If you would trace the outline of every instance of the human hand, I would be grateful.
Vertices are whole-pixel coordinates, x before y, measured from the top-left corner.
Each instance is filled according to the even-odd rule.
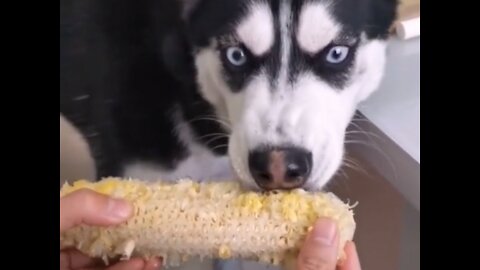
[[[68,195],[60,199],[60,232],[61,232],[82,224],[86,224],[96,226],[110,226],[122,223],[128,219],[132,214],[133,209],[127,202],[109,197],[89,190],[79,190]],[[101,269],[110,270],[150,270],[159,269],[161,264],[160,260],[156,259],[145,261],[139,258],[135,258],[127,261],[123,261],[106,268],[101,261],[94,259],[88,257],[76,250],[60,250],[60,270],[97,270]]]
[[[326,219],[319,219],[316,223],[313,229],[308,236],[299,255],[297,269],[300,270],[361,270],[361,267],[355,245],[353,242],[347,242],[345,247],[346,259],[338,265],[337,259],[338,255],[338,247],[339,241],[336,229],[336,225],[333,221]]]

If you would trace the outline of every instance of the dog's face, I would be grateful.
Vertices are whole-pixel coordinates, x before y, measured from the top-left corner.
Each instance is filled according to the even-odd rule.
[[[385,38],[395,14],[396,2],[392,0],[222,0],[203,0],[193,1],[183,0],[187,4],[184,12],[194,49],[197,83],[204,98],[216,107],[219,118],[228,121],[231,127],[228,152],[234,169],[240,179],[250,188],[273,189],[289,189],[299,187],[310,189],[321,189],[339,168],[343,160],[345,131],[356,109],[357,104],[366,98],[377,88],[382,76],[385,59]]]

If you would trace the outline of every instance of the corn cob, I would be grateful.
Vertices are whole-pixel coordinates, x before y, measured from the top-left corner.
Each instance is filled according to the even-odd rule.
[[[343,250],[345,242],[352,239],[356,226],[351,208],[333,194],[321,192],[311,193],[300,190],[259,193],[243,190],[237,182],[210,182],[198,183],[188,179],[181,180],[175,184],[161,181],[153,183],[130,179],[106,178],[98,182],[76,181],[73,185],[65,184],[61,190],[61,197],[82,188],[87,188],[103,194],[126,199],[135,205],[134,216],[126,223],[112,227],[81,226],[68,230],[61,235],[61,247],[74,247],[90,256],[102,258],[108,263],[109,258],[139,256],[146,258],[160,256],[166,266],[176,266],[193,257],[199,258],[242,259],[277,265],[284,265],[292,262],[299,250],[306,235],[318,217],[329,217],[337,221],[340,235],[340,254],[344,257]]]

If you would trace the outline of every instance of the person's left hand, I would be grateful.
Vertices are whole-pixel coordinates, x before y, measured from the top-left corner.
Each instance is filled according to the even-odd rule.
[[[111,198],[89,190],[79,190],[68,195],[60,199],[60,233],[81,224],[104,226],[110,226],[122,223],[128,219],[132,213],[132,207],[124,201]],[[108,270],[153,270],[158,269],[161,265],[160,260],[156,259],[148,261],[138,258],[134,258],[127,261],[122,261],[105,269],[103,262],[99,260],[91,258],[74,249],[68,250],[60,250],[60,270],[99,270],[103,269]]]

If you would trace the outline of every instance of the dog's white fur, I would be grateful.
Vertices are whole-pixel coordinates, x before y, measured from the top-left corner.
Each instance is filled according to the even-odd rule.
[[[311,3],[303,6],[300,14],[297,41],[301,49],[309,53],[314,54],[318,52],[326,46],[337,37],[340,31],[340,28],[338,24],[330,14],[327,7],[329,6],[322,2],[320,3]],[[315,28],[311,26],[315,24]]]
[[[269,50],[272,46],[274,42],[274,32],[273,19],[270,8],[264,3],[257,3],[250,8],[251,11],[249,15],[242,20],[237,29],[237,34],[239,38],[252,53],[257,56],[260,56]]]

